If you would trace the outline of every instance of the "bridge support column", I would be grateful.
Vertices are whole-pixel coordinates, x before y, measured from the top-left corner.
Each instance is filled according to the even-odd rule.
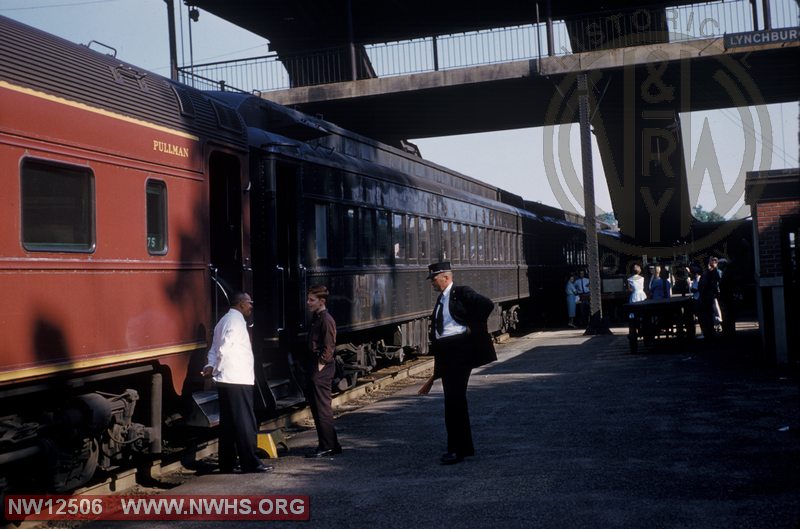
[[[680,87],[672,85],[670,79],[682,78],[669,71],[681,66],[654,62],[645,68],[625,67],[622,74],[597,81],[602,85],[609,82],[591,122],[596,133],[614,211],[622,233],[643,247],[672,247],[688,235],[692,221],[679,115],[682,102]]]

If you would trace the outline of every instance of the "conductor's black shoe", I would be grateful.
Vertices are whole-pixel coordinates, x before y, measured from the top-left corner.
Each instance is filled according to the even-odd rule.
[[[271,466],[261,464],[256,467],[252,468],[253,469],[244,470],[243,473],[265,473],[273,471],[273,467]]]
[[[449,465],[459,463],[465,458],[461,455],[453,452],[450,452],[445,454],[441,457],[440,461],[442,465]]]

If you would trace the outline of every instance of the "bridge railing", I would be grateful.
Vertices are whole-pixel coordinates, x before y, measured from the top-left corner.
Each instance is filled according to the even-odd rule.
[[[640,7],[630,10],[598,13],[570,19],[415,39],[406,41],[339,47],[281,56],[274,54],[251,58],[202,64],[180,68],[182,81],[203,89],[210,87],[260,92],[380,77],[387,77],[468,67],[647,44],[674,42],[720,37],[727,33],[751,31],[761,27],[779,28],[796,26],[800,15],[796,0],[767,0],[765,10],[747,0],[726,0],[668,7]]]

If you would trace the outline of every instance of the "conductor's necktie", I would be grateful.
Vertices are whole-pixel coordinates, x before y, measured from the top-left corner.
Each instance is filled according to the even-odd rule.
[[[444,328],[443,306],[442,297],[441,293],[437,301],[437,309],[435,319],[435,328],[438,335],[440,336],[443,334]]]

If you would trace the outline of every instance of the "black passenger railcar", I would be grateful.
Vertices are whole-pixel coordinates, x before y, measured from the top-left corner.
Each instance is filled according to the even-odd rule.
[[[256,299],[270,299],[270,307],[257,310],[257,339],[267,350],[269,378],[287,377],[292,357],[285,355],[302,350],[305,328],[305,290],[310,284],[325,283],[333,293],[328,304],[338,323],[341,342],[363,360],[380,352],[402,356],[403,351],[427,352],[428,315],[436,298],[425,278],[428,263],[449,259],[458,271],[458,282],[468,283],[498,303],[491,327],[497,330],[515,325],[520,303],[531,295],[523,249],[522,222],[537,222],[536,215],[498,200],[501,190],[325,122],[250,96],[231,94],[216,95],[238,109],[250,127],[251,190],[254,285]]]

